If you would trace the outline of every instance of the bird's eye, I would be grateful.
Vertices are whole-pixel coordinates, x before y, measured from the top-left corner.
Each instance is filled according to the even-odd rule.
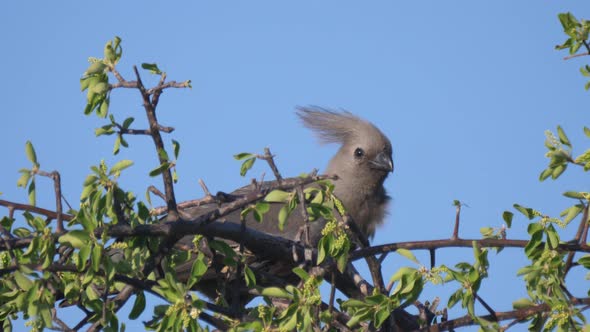
[[[365,153],[363,149],[361,148],[357,148],[354,152],[354,154],[356,158],[360,158],[364,156]]]

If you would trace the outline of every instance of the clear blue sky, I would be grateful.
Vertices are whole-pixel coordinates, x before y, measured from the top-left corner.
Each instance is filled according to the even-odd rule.
[[[242,151],[259,152],[269,145],[283,174],[292,176],[316,168],[323,169],[336,146],[318,146],[312,135],[295,120],[294,106],[310,104],[347,109],[377,124],[393,143],[396,171],[385,184],[394,199],[386,225],[378,231],[374,244],[450,237],[454,218],[454,198],[469,204],[462,214],[461,237],[478,237],[481,226],[501,227],[501,214],[516,202],[555,215],[572,203],[559,194],[567,190],[590,191],[587,179],[579,169],[567,173],[557,182],[540,183],[537,176],[545,166],[544,131],[561,123],[580,153],[588,143],[581,131],[587,120],[588,93],[583,90],[584,80],[577,69],[590,58],[563,62],[564,53],[552,48],[565,39],[556,14],[571,10],[576,16],[590,18],[590,3],[581,0],[564,2],[511,1],[482,2],[462,1],[365,2],[333,1],[164,2],[8,2],[0,12],[1,59],[3,78],[0,82],[2,125],[0,132],[4,158],[0,164],[0,198],[25,202],[26,191],[16,188],[17,170],[29,165],[23,153],[26,140],[33,141],[43,169],[61,171],[65,196],[76,205],[88,169],[103,158],[111,164],[120,159],[132,159],[137,163],[123,177],[122,184],[142,197],[148,184],[162,185],[160,180],[147,177],[147,172],[158,164],[150,141],[144,137],[128,137],[132,148],[112,157],[112,137],[95,138],[93,129],[104,124],[99,119],[82,115],[86,96],[79,91],[79,79],[87,66],[88,56],[102,57],[103,44],[117,34],[123,39],[124,57],[118,68],[127,79],[133,79],[132,66],[154,61],[174,80],[192,79],[193,90],[169,90],[162,96],[158,114],[162,123],[177,129],[165,138],[182,142],[177,197],[183,201],[201,196],[197,180],[202,177],[212,191],[229,191],[250,181],[239,176],[239,165],[231,156]],[[510,310],[512,300],[525,295],[522,281],[514,275],[518,267],[525,264],[524,254],[508,249],[498,256],[490,255],[494,267],[480,294],[497,310]],[[146,127],[138,92],[118,90],[112,93],[111,109],[119,119],[134,115],[136,127]],[[451,265],[459,261],[472,261],[471,249],[441,251],[437,261]],[[444,304],[456,285],[427,288],[420,300],[431,300],[438,295]],[[54,207],[50,182],[39,180],[40,206]],[[517,218],[508,237],[523,238],[526,234],[525,218]],[[386,278],[407,260],[387,259]],[[578,274],[580,286],[575,295],[584,296],[588,283]],[[259,165],[249,174],[257,177],[268,169]],[[427,255],[417,255],[427,265]],[[137,321],[128,323],[128,327],[139,326]]]

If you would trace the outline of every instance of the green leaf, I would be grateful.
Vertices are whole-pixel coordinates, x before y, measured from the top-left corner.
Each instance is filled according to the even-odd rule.
[[[172,142],[174,153],[175,159],[179,159],[178,158],[180,147],[180,143],[178,141],[174,140],[172,140]]]
[[[416,263],[417,264],[419,264],[418,260],[416,258],[413,253],[409,250],[401,248],[398,248],[395,252],[412,261]]]
[[[348,250],[344,252],[336,257],[337,269],[342,273],[343,273],[345,269],[348,262]]]
[[[365,307],[367,306],[367,303],[364,302],[356,299],[349,299],[347,300],[341,304],[341,307],[344,309],[352,308]]]
[[[520,205],[516,204],[514,204],[513,207],[520,212],[526,217],[530,220],[532,220],[535,216],[534,212],[533,214],[533,209],[524,207]]]
[[[105,82],[99,82],[89,88],[89,91],[96,94],[101,95],[105,94],[109,89],[109,84]]]
[[[118,162],[110,169],[109,174],[110,175],[116,174],[121,172],[123,170],[133,165],[133,161],[129,160],[122,160]]]
[[[386,310],[388,309],[386,308],[383,309],[376,312],[374,317],[375,325],[378,329],[381,326],[390,315],[390,310]]]
[[[91,255],[91,249],[92,249],[90,244],[84,244],[86,245],[82,245],[79,249],[80,249],[78,253],[77,267],[79,271],[82,271]]]
[[[255,206],[255,209],[262,214],[263,214],[267,213],[270,209],[270,204],[266,202],[257,202]]]
[[[142,63],[141,67],[146,70],[149,70],[151,74],[161,75],[162,73],[162,72],[157,66],[157,64],[153,63]]]
[[[170,165],[168,162],[165,162],[161,164],[161,165],[149,172],[149,176],[152,177],[158,176],[159,175],[163,172],[168,169]]]
[[[256,278],[254,273],[246,264],[244,267],[244,275],[247,288],[248,287],[252,287],[256,285]]]
[[[135,295],[135,301],[133,304],[133,308],[132,308],[130,313],[129,314],[129,319],[137,319],[141,314],[145,308],[146,301],[145,300],[145,294],[142,292],[137,292]]]
[[[84,75],[92,75],[105,73],[104,72],[107,66],[101,61],[97,61],[97,62],[92,63],[85,72]]]
[[[292,295],[285,290],[281,288],[275,287],[267,287],[269,288],[264,288],[261,293],[264,296],[272,297],[276,298],[280,298],[293,299],[293,295]]]
[[[580,199],[585,199],[584,194],[580,192],[570,191],[566,191],[568,192],[563,193],[564,196],[569,198]]]
[[[512,223],[513,215],[513,213],[509,211],[504,211],[502,215],[503,219],[505,222],[508,228],[510,228]]]
[[[92,249],[92,269],[94,272],[98,272],[100,268],[102,253],[102,247],[97,245],[94,245]]]
[[[292,272],[296,274],[302,281],[307,281],[310,277],[308,273],[300,267],[296,267],[292,269]]]
[[[109,63],[113,63],[116,61],[116,57],[115,52],[112,46],[110,41],[105,45],[104,52],[104,57],[105,61]]]
[[[124,129],[128,129],[131,124],[133,123],[134,119],[133,117],[128,117],[130,118],[126,118],[123,123],[122,126]]]
[[[561,213],[560,216],[565,216],[563,222],[568,223],[580,214],[583,210],[583,205],[579,204],[578,204],[568,208]]]
[[[557,179],[567,168],[567,164],[563,164],[556,166],[553,170],[553,171],[551,175],[552,179]]]
[[[117,135],[116,139],[115,140],[113,150],[113,154],[116,155],[119,153],[121,142],[121,135]]]
[[[97,111],[97,115],[101,118],[105,118],[107,115],[110,102],[110,98],[105,98],[100,104],[100,106],[98,110]]]
[[[240,153],[235,155],[234,154],[234,159],[239,160],[247,159],[248,158],[255,157],[255,155],[251,153]]]
[[[164,160],[168,161],[169,159],[168,155],[165,149],[159,149],[158,152],[159,157]]]
[[[578,260],[578,264],[582,265],[583,266],[588,269],[590,269],[590,255],[585,255]]]
[[[78,249],[90,242],[90,235],[87,231],[83,230],[72,230],[58,238],[58,242],[64,244],[69,244],[73,247]]]
[[[207,265],[204,261],[204,256],[201,252],[193,263],[191,268],[191,272],[190,279],[187,286],[191,287],[197,282],[201,279],[200,278],[204,275],[207,270]]]
[[[588,127],[584,126],[584,133],[586,136],[586,137],[590,138],[590,129]]]
[[[561,126],[557,126],[557,131],[560,142],[565,145],[571,148],[571,144],[567,136]]]
[[[174,183],[176,184],[178,181],[178,175],[176,169],[177,168],[174,168],[172,174],[172,178]]]
[[[454,293],[450,296],[448,302],[447,306],[448,308],[452,308],[454,305],[460,301],[463,295],[463,289],[461,288]]]
[[[293,313],[289,319],[287,321],[281,322],[280,326],[280,330],[283,331],[290,331],[295,330],[295,329],[297,325],[297,320],[298,316],[297,313]]]
[[[519,310],[517,309],[521,309],[533,306],[536,304],[529,299],[527,298],[522,298],[513,302],[513,308]]]
[[[33,146],[31,142],[29,141],[26,142],[25,150],[27,158],[34,166],[39,167],[39,163],[37,161],[37,157]]]
[[[22,174],[20,178],[18,179],[17,183],[17,187],[20,187],[25,188],[27,185],[31,177],[31,172],[29,171],[25,172],[22,172]]]
[[[91,285],[87,287],[86,288],[85,293],[89,300],[91,301],[99,299],[99,296],[92,286],[94,286],[95,285]]]
[[[525,253],[527,257],[531,258],[536,256],[538,252],[538,249],[542,241],[542,237],[543,233],[541,229],[531,234],[531,238],[525,247]]]
[[[559,245],[559,237],[557,232],[553,226],[554,225],[549,225],[546,230],[547,237],[549,246],[552,249],[556,249]]]
[[[550,176],[551,176],[553,172],[553,168],[548,168],[544,170],[543,170],[539,176],[539,181],[541,181],[541,182],[545,180]]]
[[[318,246],[317,265],[321,264],[325,259],[329,250],[329,248],[327,242],[328,241],[334,237],[328,236],[323,236],[318,243]]]
[[[491,227],[483,227],[481,228],[480,229],[480,233],[481,233],[483,237],[489,237],[493,235],[494,229]]]
[[[29,204],[31,205],[36,206],[36,187],[35,178],[33,177],[29,184],[28,193]]]
[[[284,227],[291,212],[291,210],[288,205],[284,205],[280,210],[279,212],[278,219],[279,224],[278,224],[280,232],[281,231],[283,231]]]
[[[274,203],[282,203],[286,202],[290,199],[291,195],[291,193],[280,190],[277,189],[270,192],[264,199],[264,201]]]
[[[245,176],[248,170],[251,169],[254,164],[256,160],[256,158],[248,158],[250,159],[246,159],[242,164],[240,170],[240,174],[241,176]]]
[[[111,135],[115,133],[114,129],[113,131],[113,125],[111,124],[109,124],[95,129],[95,136],[107,135]]]
[[[411,275],[418,272],[417,271],[417,270],[413,268],[407,267],[401,267],[401,268],[396,271],[396,272],[390,279],[391,282],[396,281],[402,279],[402,277]]]
[[[28,278],[21,272],[17,270],[13,272],[14,278],[16,283],[20,289],[27,291],[33,286],[33,282]]]

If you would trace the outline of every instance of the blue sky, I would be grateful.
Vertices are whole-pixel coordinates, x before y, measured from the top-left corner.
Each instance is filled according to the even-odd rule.
[[[568,2],[508,1],[485,2],[391,1],[355,2],[350,1],[246,2],[72,2],[6,3],[0,13],[0,34],[3,46],[0,55],[4,77],[0,82],[1,110],[4,124],[0,133],[4,156],[0,169],[0,191],[4,200],[26,201],[25,191],[16,188],[17,170],[29,165],[23,153],[26,140],[33,141],[43,169],[61,171],[66,199],[76,205],[88,168],[103,159],[111,164],[120,159],[133,159],[136,164],[123,176],[122,184],[142,197],[148,184],[162,185],[160,180],[147,177],[147,172],[158,164],[150,141],[144,137],[128,137],[132,148],[112,157],[112,138],[94,138],[94,129],[104,124],[99,119],[82,115],[86,96],[79,91],[79,79],[87,66],[88,56],[101,57],[104,43],[116,35],[122,37],[124,54],[118,70],[128,79],[133,79],[132,66],[154,61],[174,80],[192,79],[192,90],[168,90],[160,99],[159,120],[177,130],[166,138],[180,141],[178,200],[189,200],[202,195],[197,180],[202,177],[212,191],[229,191],[268,171],[260,162],[245,179],[239,176],[239,165],[231,156],[239,152],[259,152],[269,146],[283,175],[292,176],[318,168],[323,170],[336,146],[319,146],[310,132],[299,124],[293,112],[297,104],[346,109],[377,124],[393,143],[396,171],[385,183],[394,200],[385,226],[378,231],[374,244],[450,237],[454,218],[454,198],[469,204],[463,211],[460,237],[478,237],[481,226],[501,227],[501,214],[516,202],[555,215],[573,203],[560,195],[567,190],[590,191],[582,170],[570,170],[557,182],[538,182],[538,175],[545,166],[544,131],[561,123],[580,154],[587,145],[581,128],[588,124],[585,109],[589,95],[582,89],[585,82],[578,69],[586,59],[563,61],[564,52],[556,52],[553,47],[565,39],[556,15],[571,10],[576,16],[590,18],[590,3],[581,0]],[[490,255],[494,267],[480,294],[497,310],[510,310],[512,301],[525,295],[522,281],[514,274],[526,261],[522,253],[508,249],[498,256]],[[135,127],[146,128],[138,92],[118,89],[112,93],[111,110],[119,120],[134,115]],[[442,250],[437,260],[450,265],[463,260],[472,261],[471,250]],[[427,288],[420,300],[441,296],[443,304],[456,286]],[[39,181],[41,207],[54,207],[50,182]],[[512,238],[526,237],[526,221],[518,217],[508,235]],[[386,278],[407,261],[397,258],[386,260]],[[577,295],[584,296],[589,283],[579,273]],[[419,253],[418,257],[427,265],[428,257]]]

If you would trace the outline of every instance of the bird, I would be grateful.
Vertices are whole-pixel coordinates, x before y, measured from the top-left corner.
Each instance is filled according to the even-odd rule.
[[[316,133],[321,143],[336,143],[341,145],[335,156],[331,159],[325,173],[337,175],[337,179],[333,181],[335,186],[334,193],[342,202],[347,211],[365,236],[373,238],[377,227],[383,223],[390,198],[383,185],[389,173],[394,171],[391,142],[375,125],[348,112],[338,112],[316,107],[311,108],[299,108],[297,113],[304,125]]]
[[[347,111],[335,110],[315,106],[297,107],[296,113],[301,123],[315,133],[321,144],[338,144],[341,146],[329,162],[324,173],[337,176],[333,180],[335,196],[339,198],[346,210],[361,232],[368,238],[373,238],[376,229],[383,223],[390,198],[384,186],[385,180],[394,169],[391,143],[387,136],[373,124]],[[278,224],[278,212],[283,205],[279,203],[271,203],[270,211],[265,214],[263,222],[255,222],[251,213],[246,218],[246,227],[275,236],[280,236],[290,240],[300,240],[301,230],[304,223],[304,219],[299,209],[295,209],[288,219],[287,224],[281,229]],[[196,289],[208,297],[213,298],[220,293],[218,271],[223,269],[223,262],[220,258],[216,269],[211,267],[215,265],[213,256],[210,256],[209,276],[204,276]],[[258,260],[254,256],[247,263],[254,269],[267,271],[267,275],[277,275],[281,277],[291,273],[292,266],[285,266],[279,263]],[[321,232],[326,222],[324,219],[309,223],[309,245],[316,247],[322,236]],[[206,204],[201,206],[189,208],[180,212],[184,219],[191,219],[218,208],[218,204]],[[240,210],[220,218],[219,222],[240,223]],[[252,186],[247,186],[230,193],[231,196],[238,197],[252,191]],[[190,264],[184,264],[177,267],[176,271],[179,276],[190,273]],[[187,236],[179,241],[190,246],[193,237]],[[271,183],[267,181],[261,185],[262,188]],[[252,298],[245,295],[246,300]]]

